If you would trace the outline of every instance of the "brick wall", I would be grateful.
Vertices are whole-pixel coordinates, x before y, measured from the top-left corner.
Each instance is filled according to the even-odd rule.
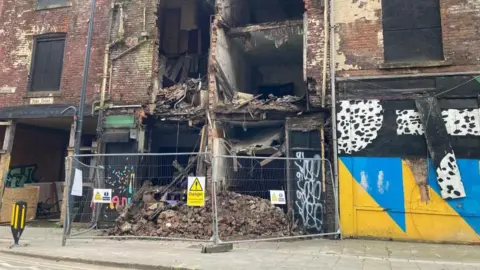
[[[156,16],[158,0],[148,0],[142,5],[141,1],[124,1],[123,9],[125,34],[125,43],[115,47],[112,52],[112,58],[117,56],[133,46],[137,47],[113,62],[112,86],[110,95],[114,103],[131,104],[144,103],[148,102],[153,80],[153,76],[157,76],[156,70],[158,65],[158,32],[156,26]],[[120,14],[118,11],[115,16],[112,34],[112,41],[118,39],[118,30],[120,18]],[[148,37],[142,37],[141,34],[144,30],[144,7],[146,8],[145,13],[145,32],[148,33]]]
[[[305,69],[305,74],[307,78],[311,79],[309,85],[310,103],[314,106],[320,106],[321,104],[322,78],[325,35],[324,28],[324,10],[321,4],[323,2],[319,0],[306,0],[305,4],[307,19],[307,31],[305,31],[306,39],[306,53],[304,61]]]
[[[0,107],[21,105],[28,104],[30,97],[44,97],[53,94],[55,104],[79,103],[90,7],[90,1],[82,0],[71,0],[70,5],[65,7],[40,10],[35,10],[35,1],[29,0],[4,0],[0,10],[0,37],[2,41],[0,45],[0,87],[12,87],[16,89],[14,93],[8,94],[0,93]],[[157,0],[146,0],[144,1],[124,1],[125,29],[126,45],[116,47],[113,54],[121,52],[134,45],[143,28],[143,6],[147,7],[146,28],[151,40],[133,50],[115,63],[112,81],[112,97],[114,102],[132,103],[145,102],[152,79],[151,74],[154,67],[154,41],[156,37],[156,31],[155,27]],[[48,93],[29,93],[27,89],[34,36],[48,33],[67,33],[65,49],[64,62],[60,91]],[[98,98],[101,86],[103,69],[103,61],[107,36],[108,15],[110,8],[110,0],[97,0],[96,6],[87,92],[87,104]]]
[[[480,25],[480,2],[476,0],[440,0],[441,10],[443,43],[445,60],[449,60],[453,62],[451,66],[386,70],[380,70],[378,65],[384,63],[383,50],[383,42],[381,0],[362,1],[344,0],[335,1],[335,9],[334,14],[337,25],[336,36],[336,49],[335,53],[337,73],[340,76],[353,76],[376,75],[396,73],[441,72],[475,71],[480,69],[480,40],[477,36]]]

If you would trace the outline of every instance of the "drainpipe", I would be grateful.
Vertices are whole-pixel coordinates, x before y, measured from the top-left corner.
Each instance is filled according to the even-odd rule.
[[[83,72],[81,92],[79,108],[78,113],[78,120],[76,128],[75,142],[74,147],[74,156],[79,154],[80,150],[84,115],[84,110],[86,99],[86,92],[88,80],[88,75],[91,51],[92,36],[94,24],[94,15],[96,3],[96,0],[91,0],[90,7],[90,15],[88,25],[88,29],[86,51],[84,62],[84,67]],[[70,234],[71,230],[71,218],[70,214],[72,213],[71,196],[70,197],[74,177],[75,173],[71,173],[71,181],[65,189],[65,192],[67,192],[67,198],[66,203],[68,211],[64,219],[64,225],[62,239],[62,246],[66,246],[66,237]],[[78,167],[78,160],[74,157],[72,169],[75,171]]]
[[[336,206],[337,217],[339,216],[338,201],[339,190],[338,167],[338,151],[337,126],[336,103],[336,76],[335,53],[335,27],[334,10],[334,6],[335,0],[331,0],[330,5],[330,51],[331,89],[331,113],[332,125],[333,163],[333,175],[337,196],[335,196],[337,201]],[[337,220],[337,225],[338,231],[341,231],[339,220]]]
[[[327,69],[328,49],[329,39],[328,41],[329,35],[329,24],[328,20],[329,10],[328,11],[329,6],[329,2],[328,0],[324,2],[324,31],[325,35],[324,46],[323,61],[322,82],[321,105],[323,109],[325,107],[326,99],[327,77]],[[326,190],[326,182],[325,159],[325,125],[324,122],[320,130],[321,142],[321,147],[322,169],[322,184],[323,192],[327,191]]]
[[[113,21],[114,4],[112,3],[109,13],[108,25],[107,34],[107,41],[105,45],[104,60],[103,70],[102,81],[101,89],[100,104],[99,103],[101,110],[104,106],[105,100],[105,95],[107,84],[108,70],[110,54],[111,32]]]

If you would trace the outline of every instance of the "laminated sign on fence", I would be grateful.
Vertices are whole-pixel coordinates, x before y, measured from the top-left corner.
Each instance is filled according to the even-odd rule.
[[[270,190],[270,194],[271,204],[278,204],[282,205],[286,204],[285,192],[282,190]]]
[[[112,189],[94,189],[94,193],[93,200],[94,203],[110,203],[112,199]]]
[[[195,177],[189,177],[188,180],[187,206],[204,206],[205,204],[205,177],[197,177],[193,176]]]

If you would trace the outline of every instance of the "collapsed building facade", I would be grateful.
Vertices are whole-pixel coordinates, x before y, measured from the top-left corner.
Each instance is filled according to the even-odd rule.
[[[338,225],[335,215],[335,178],[339,181],[340,216],[342,232],[345,236],[457,242],[479,242],[478,174],[478,81],[479,69],[477,29],[480,7],[477,1],[459,0],[389,1],[252,0],[182,1],[167,0],[119,1],[99,1],[96,6],[87,91],[87,100],[81,153],[113,154],[82,160],[83,165],[106,168],[101,176],[107,188],[112,188],[114,199],[101,219],[105,226],[111,226],[118,215],[116,209],[125,207],[147,180],[154,186],[163,186],[185,175],[207,176],[207,181],[215,180],[221,190],[268,200],[267,190],[285,190],[289,204],[282,210],[298,224],[314,232],[336,232]],[[60,213],[66,197],[63,188],[71,169],[63,157],[72,154],[75,122],[73,115],[79,101],[89,8],[87,1],[73,0],[3,1],[0,7],[0,61],[0,136],[4,143],[1,151],[0,188],[3,199],[1,217],[9,216],[6,202],[15,198],[29,198],[40,189],[39,202]],[[84,183],[85,196],[80,200],[91,201],[91,185]],[[214,157],[210,160],[203,155],[174,155],[178,153],[206,153]],[[140,158],[142,153],[159,153],[165,155]],[[164,214],[157,217],[163,221],[176,217]],[[244,201],[263,203],[252,199],[238,199]]]
[[[97,2],[95,12],[81,154],[125,154],[162,153],[171,155],[141,159],[143,168],[162,166],[163,170],[137,170],[140,160],[125,156],[106,156],[80,160],[84,164],[108,168],[102,174],[107,188],[113,188],[114,201],[105,224],[109,225],[115,218],[115,208],[124,207],[132,198],[132,189],[121,186],[140,188],[145,179],[161,185],[179,173],[202,175],[217,179],[223,189],[248,195],[250,188],[241,183],[243,170],[234,169],[248,161],[240,157],[253,157],[266,161],[262,165],[252,168],[257,186],[266,181],[262,175],[262,169],[276,171],[269,178],[278,180],[267,189],[284,189],[294,199],[303,179],[296,179],[295,162],[274,159],[280,157],[313,158],[325,169],[325,160],[331,159],[329,130],[324,128],[330,116],[325,108],[327,67],[323,25],[325,9],[321,1],[284,0],[258,1],[121,0]],[[85,48],[89,6],[84,0],[39,0],[29,1],[4,2],[0,9],[3,37],[0,78],[0,105],[1,133],[5,141],[2,159],[2,180],[6,192],[21,191],[29,194],[29,185],[37,186],[47,194],[42,203],[53,203],[58,213],[65,208],[65,181],[71,174],[71,166],[62,159],[72,153],[76,121],[73,117],[80,98],[81,72]],[[293,199],[289,202],[288,211],[298,218],[298,222],[319,232],[335,230],[335,204],[332,172],[324,170],[313,179],[318,185],[312,195],[315,213],[300,215]],[[212,159],[173,155],[182,152],[205,152],[229,157]],[[91,201],[91,186],[84,182],[84,201]],[[118,178],[118,167],[129,181],[109,181]],[[256,196],[267,199],[266,189]],[[11,185],[11,179],[21,179],[18,184]],[[56,186],[56,192],[50,191],[50,186]],[[41,138],[34,142],[31,137]]]

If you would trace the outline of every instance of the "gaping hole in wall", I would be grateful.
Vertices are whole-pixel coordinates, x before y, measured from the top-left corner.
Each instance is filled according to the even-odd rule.
[[[60,215],[66,176],[66,156],[68,155],[72,118],[48,118],[46,119],[22,119],[17,122],[13,139],[13,145],[9,169],[6,176],[5,187],[1,216],[1,220],[5,221],[4,215],[10,216],[11,203],[21,200],[26,201],[28,206],[27,213],[27,221],[40,220],[44,221],[58,219]],[[84,201],[92,201],[93,185],[84,184],[82,197],[74,197],[73,208],[78,217],[74,222],[89,222],[91,217],[91,208],[84,207]],[[82,153],[87,154],[91,153],[91,147],[95,132],[96,119],[85,117],[84,134],[82,138]],[[90,160],[82,159],[81,163],[90,164]]]
[[[177,156],[178,153],[195,153],[199,151],[201,146],[201,128],[194,126],[190,126],[185,122],[176,122],[172,121],[168,122],[163,121],[156,124],[149,133],[149,148],[151,153],[162,153],[163,156],[147,157],[153,159],[144,164],[155,164],[152,166],[146,166],[144,173],[149,176],[149,179],[154,186],[166,186],[172,183],[175,179],[184,175],[196,175],[197,171],[201,174],[206,172],[200,170],[205,169],[200,164],[199,155],[182,154]],[[172,200],[184,200],[186,186],[186,182],[182,181],[168,194],[167,199]]]
[[[304,11],[304,0],[264,0],[260,1],[256,0],[245,0],[241,1],[237,0],[217,0],[222,16],[231,27],[238,27],[253,24],[259,24],[269,22],[279,22],[289,20],[297,20],[302,18]]]
[[[286,160],[276,159],[269,160],[269,157],[285,156],[286,152],[285,142],[284,121],[269,121],[260,123],[231,122],[226,124],[225,139],[222,144],[224,154],[232,156],[216,160],[216,164],[223,168],[224,176],[219,179],[224,179],[223,186],[226,190],[233,191],[242,194],[269,199],[269,190],[285,189],[286,165]]]
[[[246,102],[264,106],[272,105],[279,107],[297,102],[305,96],[306,90],[303,75],[303,24],[302,15],[304,10],[303,1],[289,1],[273,0],[271,1],[224,1],[219,26],[215,29],[216,37],[215,60],[214,66],[217,84],[218,96],[221,102],[226,103],[242,104]],[[248,10],[237,10],[232,7],[236,5],[240,5]],[[243,17],[237,14],[248,14]]]
[[[213,13],[212,7],[203,1],[187,0],[161,0],[159,6],[157,25],[159,36],[159,65],[160,87],[161,89],[159,94],[163,109],[184,109],[189,106],[194,107],[201,105],[200,96],[200,90],[207,90],[206,78],[208,61],[208,53],[210,45],[210,17]]]
[[[217,31],[216,64],[215,68],[220,100],[227,104],[229,103],[240,104],[251,99],[260,100],[262,104],[279,105],[297,102],[305,96],[306,88],[303,78],[303,25],[300,21],[265,25],[260,27],[233,28],[228,30],[222,28]]]
[[[205,175],[206,171],[203,161],[202,156],[195,154],[205,142],[202,143],[201,138],[207,139],[207,136],[200,136],[202,129],[187,122],[173,121],[158,121],[151,116],[143,122],[145,130],[145,137],[144,144],[139,141],[131,140],[127,142],[107,143],[106,153],[125,153],[121,155],[107,156],[105,161],[106,169],[105,181],[108,188],[112,188],[112,203],[103,209],[100,219],[99,226],[106,228],[116,227],[118,215],[129,209],[125,207],[130,203],[134,205],[140,201],[149,200],[167,201],[174,205],[177,201],[185,202],[188,176],[199,175]],[[150,197],[137,197],[136,193],[145,196],[143,188],[148,188],[152,191],[148,193]],[[149,154],[137,153],[137,149],[142,149],[142,144],[144,152]],[[142,210],[132,207],[137,211]]]

